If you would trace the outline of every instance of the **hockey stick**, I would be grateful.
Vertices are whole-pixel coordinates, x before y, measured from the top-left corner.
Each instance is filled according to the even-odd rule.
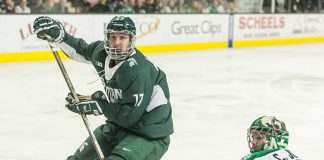
[[[45,35],[45,36],[53,54],[57,62],[60,69],[67,84],[69,89],[73,96],[76,101],[76,103],[80,102],[79,98],[78,97],[67,73],[60,57],[58,53],[55,45],[52,40],[52,39],[49,35]],[[88,119],[86,115],[82,113],[80,113],[80,114],[85,125],[90,136],[95,149],[98,155],[100,160],[104,160],[104,156],[102,151],[95,136],[94,135],[90,127],[90,125]]]

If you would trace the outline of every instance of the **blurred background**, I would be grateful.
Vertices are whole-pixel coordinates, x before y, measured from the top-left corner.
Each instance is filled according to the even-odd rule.
[[[60,13],[65,14],[103,13],[132,14],[134,13],[139,14],[151,13],[168,14],[186,14],[201,13],[205,14],[212,13],[214,14],[219,13],[321,13],[324,9],[324,0],[0,0],[0,13],[5,14],[19,14],[24,13],[26,14],[30,13],[35,14],[56,14]]]
[[[80,117],[65,109],[65,97],[69,91],[66,85],[47,43],[36,38],[32,28],[35,18],[42,15],[50,16],[61,21],[69,34],[82,39],[89,43],[104,39],[104,25],[117,15],[123,14],[132,18],[137,28],[136,45],[150,60],[166,72],[170,90],[175,132],[172,136],[170,147],[163,160],[189,160],[206,159],[237,160],[249,153],[246,132],[253,120],[264,115],[274,116],[285,122],[290,133],[289,148],[295,154],[305,160],[324,160],[324,123],[322,119],[324,112],[324,44],[324,0],[0,0],[0,156],[0,160],[53,160],[64,159],[75,151],[88,135]],[[60,51],[64,63],[77,92],[86,95],[102,89],[102,85],[92,66],[70,60]],[[93,129],[105,121],[104,117],[88,116]]]

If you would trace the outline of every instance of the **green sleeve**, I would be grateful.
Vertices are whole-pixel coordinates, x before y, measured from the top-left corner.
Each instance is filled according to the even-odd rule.
[[[81,55],[81,59],[82,58],[88,61],[90,61],[93,53],[96,48],[101,42],[102,41],[97,41],[90,44],[86,43],[83,39],[79,38],[76,38],[68,34],[67,33],[65,40],[59,45],[60,47],[69,58],[77,60]],[[79,55],[76,55],[77,54]]]
[[[109,115],[110,118],[114,119],[113,121],[118,123],[122,126],[128,128],[135,125],[138,121],[139,122],[146,110],[146,108],[150,100],[152,92],[152,85],[147,74],[144,73],[137,70],[137,67],[132,67],[120,72],[120,73],[117,77],[117,85],[122,89],[123,95],[122,99],[120,103],[109,103],[104,110],[105,113]]]

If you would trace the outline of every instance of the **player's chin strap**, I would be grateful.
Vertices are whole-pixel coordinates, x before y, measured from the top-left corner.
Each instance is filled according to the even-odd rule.
[[[45,34],[44,36],[45,36],[49,45],[56,60],[62,73],[65,80],[67,84],[69,89],[73,96],[76,101],[76,102],[80,102],[79,98],[76,93],[74,88],[67,73],[60,57],[58,53],[55,45],[52,39],[49,35]],[[95,136],[94,135],[90,126],[88,119],[85,114],[80,113],[80,114],[85,125],[90,136],[96,151],[98,155],[100,160],[104,160],[104,156],[102,151]]]

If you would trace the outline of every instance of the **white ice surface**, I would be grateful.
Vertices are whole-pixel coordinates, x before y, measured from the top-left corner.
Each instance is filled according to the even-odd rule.
[[[175,132],[172,136],[171,146],[162,160],[238,160],[249,152],[246,140],[246,130],[253,120],[263,115],[273,115],[285,122],[290,133],[290,141],[289,148],[297,155],[305,160],[324,160],[324,154],[324,83],[324,44],[319,44],[290,45],[290,46],[211,50],[171,54],[152,55],[148,56],[153,62],[166,72],[170,88]],[[65,96],[69,91],[55,61],[0,64],[0,160],[61,160],[73,153],[76,149],[88,135],[80,117],[64,108]],[[102,88],[101,84],[91,65],[67,60],[64,63],[77,92],[81,94],[89,94]],[[104,122],[105,118],[88,116],[93,129]]]

